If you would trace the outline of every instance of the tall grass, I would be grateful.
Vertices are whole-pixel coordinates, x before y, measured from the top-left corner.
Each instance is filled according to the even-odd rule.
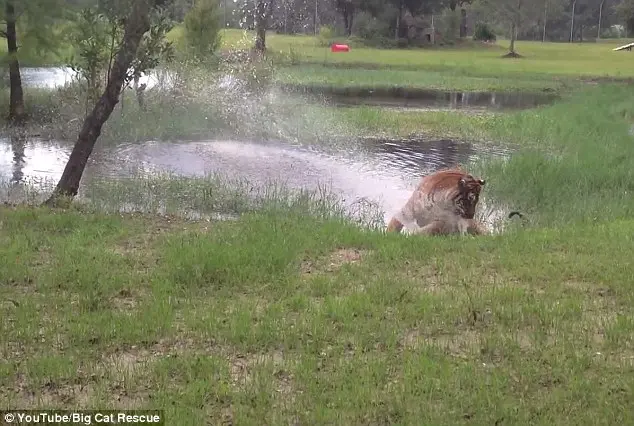
[[[634,213],[634,139],[629,132],[634,120],[634,88],[609,85],[585,90],[575,95],[568,102],[545,108],[517,113],[486,121],[486,131],[493,140],[511,140],[526,147],[505,162],[491,162],[485,165],[484,170],[490,182],[488,189],[499,199],[511,203],[520,209],[532,212],[535,220],[544,224],[555,225],[579,221],[603,221],[631,217]]]

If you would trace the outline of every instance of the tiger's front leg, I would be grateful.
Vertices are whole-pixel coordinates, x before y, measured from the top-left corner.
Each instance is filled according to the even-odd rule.
[[[466,232],[470,235],[486,235],[489,233],[487,229],[480,223],[474,219],[469,219],[466,228]]]
[[[448,234],[445,223],[442,221],[434,221],[430,223],[413,231],[412,233],[418,235],[427,235],[431,236],[438,235],[444,235]]]

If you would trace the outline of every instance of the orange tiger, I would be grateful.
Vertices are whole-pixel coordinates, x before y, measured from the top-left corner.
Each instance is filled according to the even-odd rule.
[[[486,230],[474,219],[476,208],[482,188],[485,184],[485,180],[477,178],[457,168],[440,170],[424,177],[405,205],[390,221],[387,226],[387,232],[401,232],[406,223],[416,222],[418,229],[413,233],[431,235],[446,235],[455,233],[477,235],[487,234]]]

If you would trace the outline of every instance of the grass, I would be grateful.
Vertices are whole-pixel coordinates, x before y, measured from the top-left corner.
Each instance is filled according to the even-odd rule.
[[[499,57],[506,52],[508,40],[498,40],[495,44],[476,47],[470,43],[464,46],[422,49],[396,49],[354,48],[348,53],[336,54],[330,53],[328,48],[320,46],[317,38],[305,35],[291,36],[271,33],[267,35],[267,44],[271,51],[291,54],[298,63],[325,63],[331,66],[384,67],[414,71],[426,71],[445,72],[451,75],[458,75],[495,78],[508,78],[519,77],[523,80],[528,80],[531,75],[540,75],[544,78],[549,77],[571,78],[586,77],[634,77],[634,71],[631,66],[631,55],[627,52],[613,52],[612,48],[633,41],[629,39],[603,40],[597,43],[545,43],[529,41],[518,41],[515,49],[525,57],[519,60],[503,60]],[[254,33],[231,29],[223,32],[223,48],[241,48],[249,45]],[[170,36],[177,39],[181,30],[177,30]]]
[[[419,132],[512,143],[521,149],[507,162],[483,162],[475,171],[487,179],[486,197],[528,213],[529,227],[513,221],[507,233],[481,238],[405,238],[355,226],[331,199],[266,191],[248,201],[249,184],[227,192],[223,182],[183,179],[88,183],[91,206],[59,210],[0,206],[0,259],[0,288],[4,297],[0,305],[0,404],[6,408],[165,408],[169,424],[287,424],[525,424],[598,425],[634,422],[631,409],[634,354],[634,334],[631,253],[634,231],[634,148],[628,130],[634,121],[634,89],[620,85],[600,85],[575,92],[556,105],[502,115],[459,115],[446,112],[405,113],[366,107],[335,110],[290,101],[239,110],[228,117],[254,131],[273,118],[291,117],[271,127],[304,136],[315,130],[327,135],[330,122],[351,133],[405,134]],[[123,116],[116,110],[103,135],[146,138],[215,129],[208,119],[225,107],[204,84],[193,79],[184,98],[147,98],[154,107],[143,113],[129,101]],[[234,221],[186,221],[173,216],[103,213],[139,199],[151,211],[188,209],[243,213]],[[66,88],[37,106],[56,123],[70,103],[59,102],[59,96],[77,99],[76,93]]]
[[[380,89],[386,87],[397,87],[411,89],[423,88],[450,91],[471,91],[520,92],[553,91],[559,92],[570,90],[579,85],[566,80],[556,79],[549,76],[538,78],[529,76],[520,78],[513,77],[472,76],[459,74],[454,71],[408,70],[394,69],[364,69],[344,70],[340,68],[321,65],[299,65],[301,66],[282,67],[275,73],[275,79],[277,83],[305,86],[318,86]]]
[[[380,88],[391,87],[470,91],[567,91],[577,88],[583,81],[601,79],[626,79],[634,77],[629,52],[612,52],[612,48],[631,41],[626,39],[620,40],[602,40],[596,43],[546,43],[527,41],[516,42],[517,49],[524,57],[515,61],[500,58],[507,50],[508,40],[499,40],[496,44],[460,43],[455,46],[417,49],[379,49],[353,45],[349,53],[331,53],[316,37],[305,35],[290,36],[271,33],[267,35],[267,45],[278,66],[275,79],[281,83],[307,86]],[[254,32],[230,29],[222,31],[223,37],[222,46],[223,50],[251,48],[253,42]],[[176,26],[168,36],[178,44],[182,38],[182,27]]]
[[[630,410],[634,329],[630,261],[633,221],[516,233],[483,239],[405,239],[362,230],[337,219],[312,218],[289,211],[283,215],[260,212],[229,222],[183,222],[179,219],[23,208],[0,208],[0,256],[13,261],[1,263],[2,305],[0,400],[2,407],[165,408],[169,425],[232,422],[236,424],[456,424],[531,423],[604,425],[634,421]]]

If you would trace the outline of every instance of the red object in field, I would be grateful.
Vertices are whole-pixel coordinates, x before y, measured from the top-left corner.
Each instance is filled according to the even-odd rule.
[[[348,45],[344,44],[332,44],[331,47],[331,52],[349,52],[350,49]]]

